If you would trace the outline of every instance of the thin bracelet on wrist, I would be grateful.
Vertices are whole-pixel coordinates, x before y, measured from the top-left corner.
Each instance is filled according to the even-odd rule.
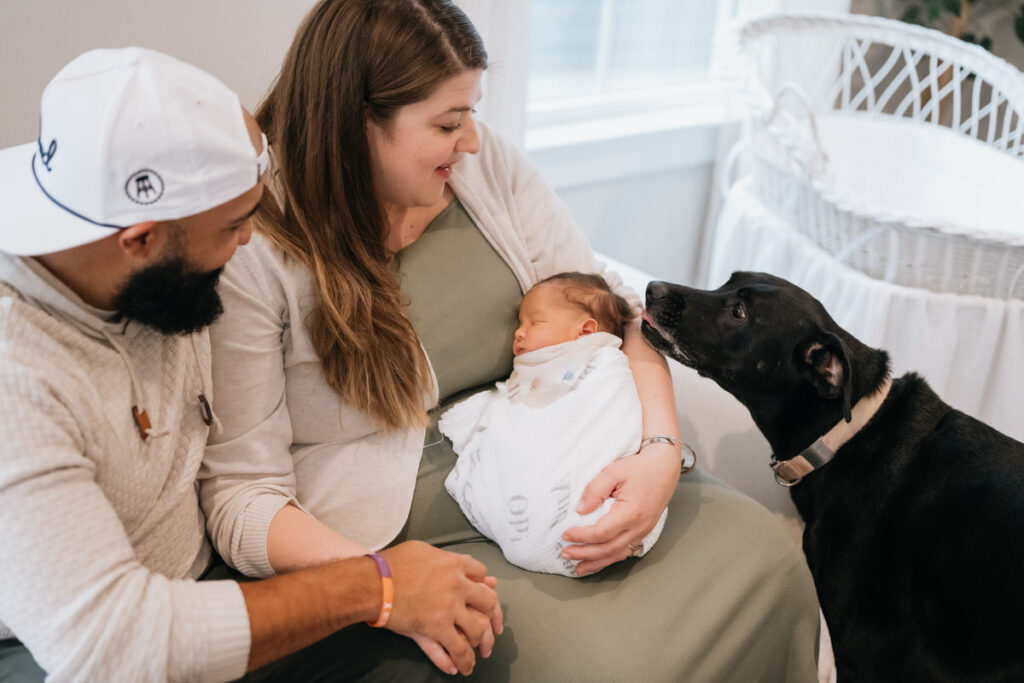
[[[384,557],[377,553],[369,553],[364,556],[371,558],[375,563],[381,578],[382,590],[382,605],[378,618],[374,621],[365,622],[372,627],[384,627],[388,622],[392,612],[394,596],[394,591],[393,582],[389,566]]]
[[[685,474],[695,467],[697,458],[695,450],[688,444],[675,437],[664,435],[655,435],[642,439],[638,452],[647,446],[653,443],[665,443],[671,445],[680,447],[681,465],[681,469],[680,474]]]

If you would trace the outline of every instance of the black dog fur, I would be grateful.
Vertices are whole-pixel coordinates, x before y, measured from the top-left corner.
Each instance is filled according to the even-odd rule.
[[[789,490],[806,525],[802,544],[831,635],[840,681],[957,681],[1024,682],[1024,445],[942,402],[921,376],[911,373],[894,380],[887,398],[870,421],[837,451],[833,459]],[[860,398],[877,392],[889,373],[888,353],[867,347],[837,325],[815,298],[789,282],[767,274],[739,272],[717,290],[705,291],[659,282],[649,284],[642,332],[652,347],[714,380],[744,404],[780,461],[792,458],[844,418]]]

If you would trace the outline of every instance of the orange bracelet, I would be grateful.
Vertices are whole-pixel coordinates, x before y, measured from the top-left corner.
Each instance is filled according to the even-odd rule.
[[[384,558],[378,552],[364,555],[374,561],[381,576],[382,590],[382,605],[378,618],[374,621],[365,622],[372,627],[383,627],[388,623],[393,609],[394,589],[393,582],[389,566]]]

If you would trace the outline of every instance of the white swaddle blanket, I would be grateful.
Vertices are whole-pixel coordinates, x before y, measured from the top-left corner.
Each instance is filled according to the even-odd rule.
[[[459,459],[444,484],[472,524],[482,533],[498,543],[508,561],[527,570],[575,576],[576,562],[559,557],[566,544],[560,537],[567,528],[593,524],[616,502],[610,497],[594,512],[581,516],[575,509],[587,484],[607,465],[616,459],[637,452],[642,436],[642,410],[626,356],[619,350],[620,338],[602,331],[517,356],[509,379],[452,407],[442,415],[438,427],[452,442]],[[659,537],[665,521],[665,511],[637,554],[645,554]]]

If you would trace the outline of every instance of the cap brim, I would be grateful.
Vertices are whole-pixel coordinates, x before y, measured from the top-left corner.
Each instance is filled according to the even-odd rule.
[[[33,157],[37,146],[35,142],[0,150],[0,208],[0,251],[20,256],[47,254],[103,239],[115,233],[117,229],[99,226],[77,216],[53,202],[40,188],[33,174]]]

